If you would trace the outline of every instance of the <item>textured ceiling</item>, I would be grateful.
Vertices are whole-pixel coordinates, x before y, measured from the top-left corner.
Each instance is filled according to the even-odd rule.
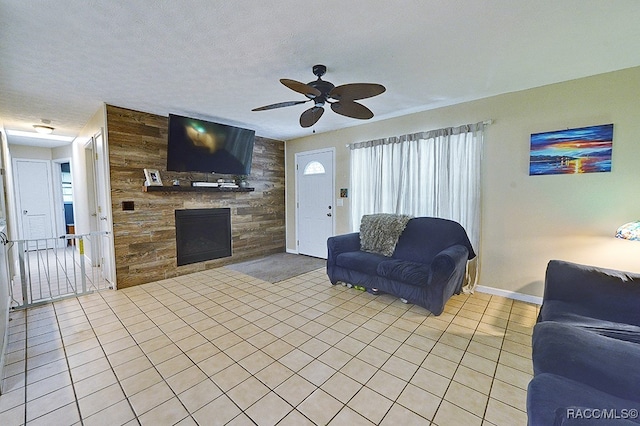
[[[375,113],[374,120],[640,65],[640,0],[397,0],[303,1],[132,0],[0,0],[0,118],[6,129],[30,130],[43,119],[49,119],[59,135],[75,135],[103,103],[164,115],[177,113],[255,129],[258,135],[285,140],[363,123],[328,111],[313,128],[301,129],[297,118],[310,104],[259,112],[250,110],[261,105],[306,98],[279,84],[280,77],[306,82],[314,80],[310,67],[320,62],[329,68],[324,78],[336,85],[355,82],[381,83],[388,89],[383,95],[361,101]]]

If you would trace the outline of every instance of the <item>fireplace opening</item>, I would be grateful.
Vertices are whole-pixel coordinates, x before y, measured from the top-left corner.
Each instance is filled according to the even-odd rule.
[[[177,265],[180,266],[220,258],[232,256],[230,208],[215,208],[213,209],[199,209],[175,210]]]

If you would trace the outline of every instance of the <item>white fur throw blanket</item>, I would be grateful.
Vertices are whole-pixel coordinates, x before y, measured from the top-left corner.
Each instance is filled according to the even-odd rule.
[[[361,250],[369,252],[381,254],[388,257],[392,256],[399,238],[411,217],[406,215],[388,214],[363,215],[361,222],[360,229],[360,236]]]

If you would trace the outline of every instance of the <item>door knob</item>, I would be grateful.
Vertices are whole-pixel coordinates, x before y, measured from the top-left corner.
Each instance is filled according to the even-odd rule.
[[[23,210],[23,215],[27,215],[28,213],[28,211],[27,210]]]
[[[105,216],[100,216],[100,220],[106,221],[107,219],[107,217]]]
[[[327,213],[327,214],[328,217],[332,217],[332,214],[331,213]]]

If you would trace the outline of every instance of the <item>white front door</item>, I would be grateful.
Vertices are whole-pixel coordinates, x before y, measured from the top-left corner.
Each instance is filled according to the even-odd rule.
[[[19,213],[19,238],[29,240],[38,239],[53,238],[55,226],[54,221],[50,162],[46,161],[18,159],[13,161],[16,174],[16,188]],[[29,246],[31,250],[36,247]]]
[[[334,206],[334,161],[335,153],[333,149],[296,153],[296,169],[297,239],[298,253],[326,259],[327,255],[327,239],[334,235],[334,221],[335,217]]]

